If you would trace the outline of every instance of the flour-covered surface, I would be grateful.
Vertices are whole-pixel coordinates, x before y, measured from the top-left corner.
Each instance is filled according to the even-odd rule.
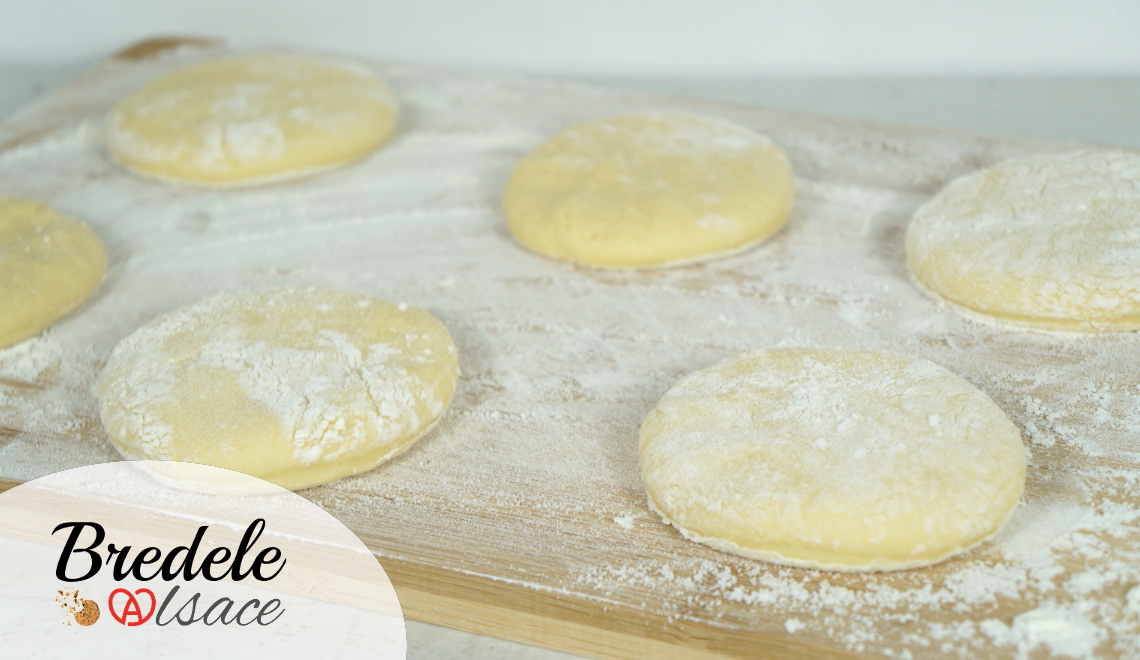
[[[1026,458],[1020,433],[999,408],[973,386],[938,365],[886,352],[811,348],[788,348],[747,352],[686,376],[664,396],[643,423],[640,434],[640,463],[650,505],[687,537],[721,550],[791,566],[861,571],[925,567],[962,552],[996,534],[1016,507],[1022,495]]]
[[[794,196],[794,178],[788,158],[769,138],[714,116],[664,112],[654,112],[610,117],[578,123],[541,144],[517,163],[504,191],[502,209],[515,241],[537,253],[589,266],[632,268],[679,265],[745,249],[772,235],[784,225]]]
[[[908,258],[918,279],[933,292],[972,311],[1025,326],[1049,330],[1116,331],[1140,329],[1140,153],[1076,152],[1011,160],[954,181],[918,211],[907,235]]]
[[[457,385],[457,352],[443,325],[422,310],[328,289],[290,288],[243,294],[221,294],[160,316],[117,344],[96,387],[104,429],[125,458],[199,462],[250,474],[296,490],[366,471],[404,450],[438,420]]]
[[[280,180],[360,158],[378,146],[394,125],[396,106],[390,89],[366,67],[351,61],[284,54],[257,54],[240,57],[218,59],[182,69],[149,83],[117,104],[107,118],[105,138],[108,154],[123,166],[147,176],[190,183],[222,185],[268,179]]]
[[[1131,333],[1091,336],[1037,333],[980,323],[940,307],[910,284],[902,240],[909,215],[945,181],[1007,157],[1072,150],[1074,145],[1002,139],[809,117],[786,112],[376,64],[405,109],[394,135],[376,154],[353,166],[302,180],[241,190],[185,189],[135,178],[110,163],[102,150],[102,118],[120,96],[151,78],[212,53],[199,48],[142,59],[114,59],[19,115],[0,131],[0,193],[42,199],[92,225],[108,245],[108,277],[89,301],[46,333],[0,353],[0,476],[21,480],[118,457],[102,432],[91,388],[116,342],[159,314],[217,293],[306,285],[337,288],[427,308],[447,325],[458,344],[463,375],[454,403],[437,428],[406,453],[375,471],[304,493],[350,526],[381,557],[428,566],[459,581],[477,577],[550,602],[586,603],[600,632],[612,617],[637,618],[642,633],[684,644],[700,639],[771,640],[807,648],[911,657],[1140,657],[1140,338]],[[991,396],[1022,430],[1029,462],[1025,500],[993,542],[932,568],[885,574],[844,574],[771,566],[688,542],[648,510],[638,471],[638,425],[680,376],[747,349],[780,346],[834,346],[888,350],[942,364]],[[768,135],[788,152],[799,179],[789,226],[758,247],[717,261],[652,271],[597,271],[540,258],[511,243],[498,207],[513,162],[547,137],[578,121],[612,114],[665,109],[715,114]]]

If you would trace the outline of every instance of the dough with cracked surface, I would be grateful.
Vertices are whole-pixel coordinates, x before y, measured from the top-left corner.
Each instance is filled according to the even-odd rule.
[[[742,250],[771,236],[785,224],[794,194],[794,176],[787,155],[771,140],[751,130],[719,118],[667,112],[612,117],[578,124],[540,145],[517,164],[505,190],[503,203],[510,231],[520,244],[540,254],[591,266],[618,268],[649,268],[704,259]]]
[[[25,199],[0,197],[0,349],[13,345],[41,331],[73,310],[89,296],[103,278],[107,263],[104,247],[95,232],[82,221],[63,214],[40,202]]]
[[[641,470],[651,506],[688,538],[728,552],[787,565],[850,571],[894,570],[932,564],[965,551],[996,534],[1010,515],[1024,490],[1026,458],[1018,430],[992,401],[969,383],[931,362],[878,351],[794,348],[747,352],[685,377],[664,396],[642,425],[640,437]]]
[[[351,61],[324,56],[283,53],[258,53],[214,60],[182,68],[147,84],[124,98],[111,112],[108,120],[107,145],[111,159],[139,175],[187,184],[223,186],[295,177],[358,160],[376,150],[394,128],[397,112],[395,98],[390,88],[365,66]]]
[[[1120,152],[1074,152],[1008,160],[953,181],[917,211],[907,231],[907,261],[917,283],[927,291],[957,307],[1003,323],[1044,330],[1090,332],[1134,330],[1140,328],[1140,154]]]
[[[354,294],[309,287],[244,294],[222,294],[162,315],[123,340],[113,352],[97,388],[102,421],[116,449],[127,459],[175,460],[223,467],[259,477],[290,489],[308,488],[372,469],[408,448],[438,421],[453,396],[458,380],[458,354],[446,327],[425,310]]]

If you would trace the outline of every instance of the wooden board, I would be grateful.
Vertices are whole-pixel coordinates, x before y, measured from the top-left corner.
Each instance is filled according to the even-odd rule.
[[[393,86],[404,104],[397,133],[377,154],[351,167],[299,181],[226,191],[172,187],[131,177],[107,161],[101,146],[101,118],[121,95],[167,70],[233,50],[219,43],[172,41],[134,46],[27,109],[0,129],[0,193],[40,198],[91,223],[107,244],[111,268],[91,301],[43,335],[0,353],[0,477],[21,481],[69,467],[118,459],[103,434],[90,388],[116,342],[159,313],[218,292],[303,284],[341,288],[427,307],[449,326],[460,348],[463,381],[452,407],[435,431],[399,459],[373,472],[303,493],[352,528],[378,556],[396,587],[408,617],[598,657],[1033,657],[1065,654],[1140,657],[1140,616],[1127,593],[1140,582],[1140,342],[1135,334],[1084,338],[1017,331],[966,320],[926,298],[909,283],[901,241],[912,210],[952,177],[1008,157],[1074,146],[821,118],[770,109],[652,96],[526,79],[508,79],[371,63]],[[936,360],[992,396],[1024,431],[1030,462],[1026,498],[1005,532],[977,551],[926,570],[857,576],[777,567],[726,554],[686,541],[647,509],[636,462],[637,427],[656,401],[680,376],[743,350],[784,345],[826,345],[885,349]],[[798,198],[788,227],[762,246],[725,259],[656,271],[620,272],[579,268],[533,256],[509,241],[497,203],[513,162],[544,139],[577,120],[658,108],[716,114],[767,134],[787,149],[797,172]]]

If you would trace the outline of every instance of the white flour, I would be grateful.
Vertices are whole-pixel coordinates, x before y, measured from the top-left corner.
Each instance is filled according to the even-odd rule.
[[[107,118],[106,140],[116,158],[125,163],[156,165],[155,176],[176,176],[177,172],[165,171],[178,163],[193,163],[199,176],[222,174],[245,167],[256,168],[283,158],[297,160],[299,151],[319,149],[322,143],[337,141],[338,131],[359,131],[361,126],[377,121],[378,105],[394,113],[396,105],[388,88],[361,64],[336,58],[308,58],[279,53],[263,53],[255,57],[225,61],[207,63],[215,77],[183,75],[175,85],[167,81],[139,89],[124,100]],[[156,116],[183,129],[170,136],[156,129]],[[293,167],[268,176],[272,179],[298,175]],[[217,181],[192,177],[191,181]],[[319,160],[316,168],[329,165]]]
[[[1027,324],[1082,322],[1081,328],[1134,329],[1140,324],[1140,190],[1140,155],[1124,152],[1075,152],[1012,160],[954,181],[917,212],[907,235],[908,257],[919,279],[936,294],[975,310],[1015,319]]]
[[[933,363],[882,352],[783,349],[747,352],[685,377],[661,399],[640,429],[640,464],[652,507],[687,537],[744,556],[815,568],[838,566],[853,570],[894,569],[934,563],[995,535],[1021,497],[1026,454],[1018,431],[992,402],[966,382]]]
[[[112,354],[98,387],[104,424],[119,429],[118,440],[130,458],[184,460],[206,450],[185,438],[179,448],[169,418],[194,406],[182,401],[211,394],[186,383],[203,372],[213,374],[207,387],[220,388],[224,377],[232,377],[251,417],[264,411],[292,446],[292,461],[304,466],[399,443],[416,435],[430,423],[417,414],[421,405],[434,420],[444,408],[433,382],[408,367],[454,361],[454,348],[441,337],[418,333],[394,335],[391,343],[371,343],[362,338],[375,335],[370,323],[399,323],[407,304],[390,305],[365,298],[332,295],[316,288],[292,288],[241,296],[222,294],[163,315],[120,342]],[[246,451],[239,445],[223,445],[220,453]],[[218,441],[234,439],[219,429]],[[266,445],[263,459],[273,455]],[[440,375],[450,381],[454,372]]]
[[[660,153],[698,158],[766,149],[771,147],[771,139],[714,117],[698,117],[696,122],[689,117],[668,112],[652,112],[638,115],[647,122],[639,126],[628,125],[621,128],[624,132],[623,139],[628,139],[639,152]],[[618,126],[602,124],[599,129],[592,127],[586,130],[576,127],[568,130],[565,135],[578,145],[585,157],[580,164],[593,167],[607,159],[592,131],[597,130],[613,134],[619,130]]]
[[[382,469],[305,493],[346,523],[380,554],[498,581],[503,585],[644,615],[644,619],[782,636],[898,657],[1140,656],[1140,502],[1140,343],[1135,336],[1053,336],[979,324],[937,306],[910,284],[903,256],[903,232],[909,216],[942,182],[1000,158],[1070,147],[826,120],[771,111],[668,100],[531,81],[497,80],[395,67],[381,68],[407,110],[391,140],[375,155],[351,167],[293,183],[224,191],[182,189],[133,178],[109,163],[99,147],[100,118],[124,92],[186,60],[183,54],[153,62],[115,63],[0,128],[0,177],[5,193],[40,198],[92,224],[108,246],[110,269],[96,296],[46,334],[0,354],[0,476],[25,480],[73,466],[118,459],[102,433],[90,388],[116,342],[159,314],[217,293],[295,285],[332,287],[424,307],[443,320],[458,343],[464,376],[452,407],[434,432]],[[941,364],[989,394],[1023,431],[1030,453],[1027,495],[1003,533],[974,552],[926,570],[857,576],[775,567],[687,542],[647,509],[636,462],[637,428],[658,399],[682,375],[746,349],[798,345],[889,350]],[[541,259],[510,242],[497,206],[513,162],[549,136],[579,120],[663,108],[719,115],[770,136],[788,151],[800,181],[789,225],[764,245],[718,261],[647,272],[595,271]],[[43,136],[14,146],[13,136],[34,130]]]

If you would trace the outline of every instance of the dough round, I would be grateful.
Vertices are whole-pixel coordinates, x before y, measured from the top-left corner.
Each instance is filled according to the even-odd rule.
[[[917,211],[907,233],[907,261],[919,285],[938,297],[960,307],[1006,323],[1049,330],[1093,332],[1140,329],[1140,154],[1117,152],[1078,152],[1010,160],[953,181]]]
[[[581,123],[548,140],[518,163],[507,185],[503,202],[510,231],[522,245],[540,254],[592,266],[623,268],[655,267],[737,251],[768,238],[785,224],[794,193],[794,174],[785,153],[768,138],[722,119],[674,113],[654,113],[610,118]]]
[[[107,144],[111,158],[140,175],[186,183],[220,186],[291,177],[357,160],[374,151],[391,132],[397,116],[392,90],[363,65],[334,58],[292,54],[254,54],[211,61],[183,68],[148,84],[123,99],[109,115]]]
[[[97,389],[102,421],[116,449],[127,459],[176,460],[233,469],[294,490],[314,486],[369,470],[405,450],[439,419],[457,387],[458,365],[456,349],[445,326],[424,310],[353,294],[307,287],[248,294],[222,294],[160,316],[122,341],[113,352]]]
[[[991,400],[967,382],[931,362],[876,351],[796,348],[747,352],[684,378],[664,396],[642,425],[640,440],[641,469],[651,507],[686,537],[732,553],[788,565],[854,571],[891,570],[932,564],[964,551],[995,534],[1013,511],[1025,484],[1025,455],[1018,430]]]
[[[60,213],[46,205],[35,201],[12,198],[0,198],[0,348],[10,346],[39,332],[74,309],[89,296],[101,280],[106,268],[106,255],[99,237],[83,222]]]

